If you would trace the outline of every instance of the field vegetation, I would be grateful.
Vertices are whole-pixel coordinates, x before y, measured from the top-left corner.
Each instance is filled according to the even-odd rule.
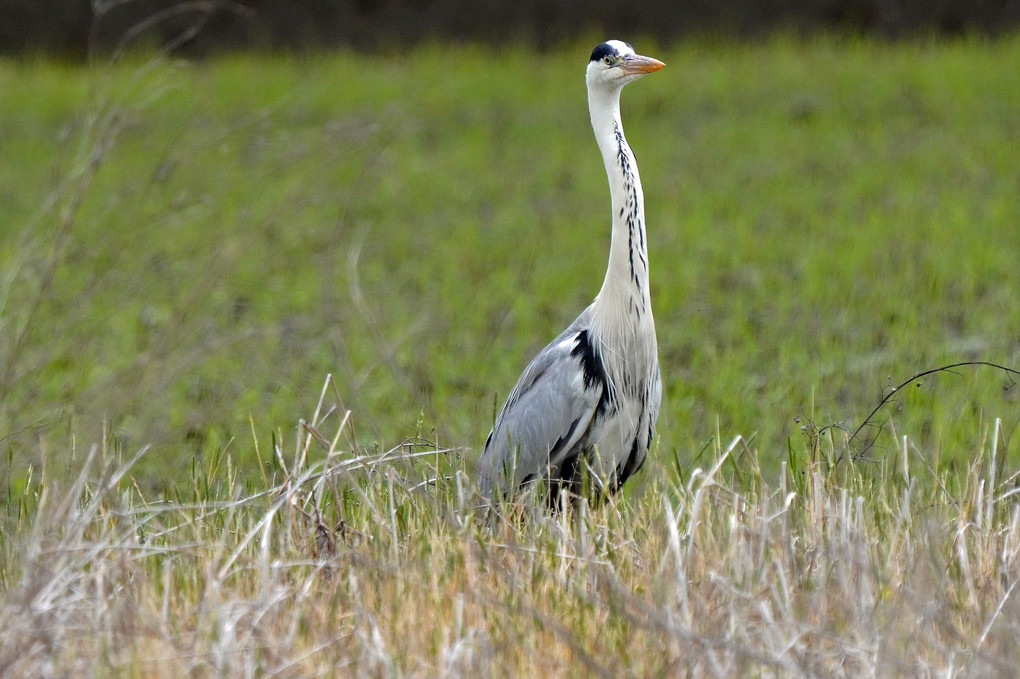
[[[0,62],[0,491],[0,675],[307,676],[1011,676],[1020,660],[1020,505],[1017,500],[1019,389],[1010,370],[971,364],[903,382],[926,369],[973,360],[1020,367],[1020,162],[1020,40],[884,43],[831,38],[742,45],[697,41],[669,48],[635,43],[668,67],[626,90],[622,112],[646,192],[652,282],[665,392],[658,434],[645,469],[609,504],[550,514],[521,506],[486,516],[472,494],[472,464],[498,406],[524,363],[588,303],[602,281],[608,245],[608,191],[588,125],[582,74],[590,43],[540,53],[437,45],[402,54],[343,52],[299,58],[235,56],[194,63],[142,56],[82,68],[44,61]]]

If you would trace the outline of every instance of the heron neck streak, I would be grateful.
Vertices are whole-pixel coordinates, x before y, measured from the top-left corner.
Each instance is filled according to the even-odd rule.
[[[629,346],[640,326],[652,323],[648,281],[648,262],[644,216],[643,194],[635,158],[625,138],[619,112],[619,90],[610,93],[588,92],[592,125],[604,162],[610,187],[613,219],[609,261],[604,282],[594,304],[593,314],[602,343],[611,350],[630,353],[633,348]]]

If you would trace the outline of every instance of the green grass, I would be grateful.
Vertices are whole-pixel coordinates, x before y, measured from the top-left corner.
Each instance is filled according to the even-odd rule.
[[[198,64],[154,63],[76,69],[44,63],[3,63],[0,138],[4,280],[2,422],[6,443],[23,462],[40,440],[98,440],[101,424],[128,448],[149,443],[173,469],[186,469],[194,455],[231,444],[242,465],[251,462],[250,417],[262,434],[293,425],[325,372],[333,372],[366,437],[385,445],[423,421],[443,441],[475,448],[488,431],[492,412],[527,359],[591,300],[604,270],[609,235],[605,179],[588,125],[582,77],[584,48],[543,55],[435,48],[400,57],[343,54],[305,59],[233,58]],[[1020,97],[1011,80],[1020,60],[1018,41],[886,45],[831,40],[751,46],[696,45],[658,53],[670,67],[626,91],[623,114],[646,187],[654,295],[666,389],[660,433],[660,453],[690,461],[721,430],[753,435],[771,469],[798,433],[794,417],[853,424],[875,403],[885,385],[921,369],[963,358],[1015,362],[1020,352],[1020,308],[1014,303],[1020,215],[1015,148]],[[1017,422],[1016,406],[995,396],[947,393],[940,383],[919,419],[942,424],[974,408]],[[946,435],[952,457],[973,429],[969,419],[960,439]],[[95,173],[85,167],[97,145],[102,148]],[[986,373],[973,386],[1002,380]]]
[[[1013,494],[1018,390],[1000,370],[968,368],[919,380],[888,404],[852,450],[840,428],[855,428],[890,387],[923,369],[969,359],[1020,366],[1020,170],[1015,147],[1020,134],[1020,40],[885,44],[830,38],[749,45],[694,43],[669,49],[636,44],[669,66],[624,92],[624,123],[641,166],[665,397],[651,460],[617,504],[567,519],[537,515],[519,524],[474,520],[469,492],[471,464],[500,403],[526,361],[590,302],[603,277],[608,245],[608,191],[587,118],[582,75],[589,44],[545,54],[434,47],[399,56],[348,53],[298,58],[234,57],[193,64],[156,60],[76,68],[44,62],[0,62],[0,441],[3,445],[0,569],[3,649],[35,648],[20,657],[0,652],[0,672],[97,670],[141,675],[312,674],[335,666],[370,675],[773,675],[995,673],[1016,665],[1017,516]],[[325,451],[295,425],[306,417],[331,440]],[[314,417],[325,374],[334,376]]]

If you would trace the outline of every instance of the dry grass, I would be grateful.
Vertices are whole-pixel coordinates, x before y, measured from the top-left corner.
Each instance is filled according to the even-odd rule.
[[[90,451],[77,480],[62,489],[42,478],[9,535],[2,572],[6,587],[0,601],[0,674],[7,676],[308,676],[342,674],[365,676],[1011,676],[1019,659],[1020,605],[1013,593],[1020,578],[1020,517],[1014,477],[1002,478],[998,423],[960,476],[911,477],[909,458],[924,454],[903,437],[900,462],[880,467],[831,462],[836,443],[825,439],[788,463],[774,485],[756,472],[756,455],[740,437],[715,450],[710,465],[690,471],[681,487],[655,482],[642,496],[556,516],[521,508],[513,521],[480,513],[458,453],[415,441],[381,452],[357,449],[349,415],[327,387],[310,423],[304,424],[291,456],[276,443],[262,481],[245,489],[227,460],[213,461],[175,501],[149,501],[130,483],[131,461],[114,466],[111,451]]]

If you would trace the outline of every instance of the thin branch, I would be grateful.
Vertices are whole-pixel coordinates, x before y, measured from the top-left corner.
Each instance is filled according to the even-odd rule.
[[[994,368],[1004,371],[1009,378],[1010,384],[1006,389],[1010,388],[1016,384],[1015,376],[1020,377],[1020,371],[1003,365],[987,361],[964,361],[921,371],[891,389],[870,412],[857,428],[851,433],[847,441],[849,446],[858,435],[871,421],[878,412],[882,408],[899,393],[901,389],[920,379],[930,375],[943,372],[959,375],[954,369],[961,367],[972,367],[985,366]]]

